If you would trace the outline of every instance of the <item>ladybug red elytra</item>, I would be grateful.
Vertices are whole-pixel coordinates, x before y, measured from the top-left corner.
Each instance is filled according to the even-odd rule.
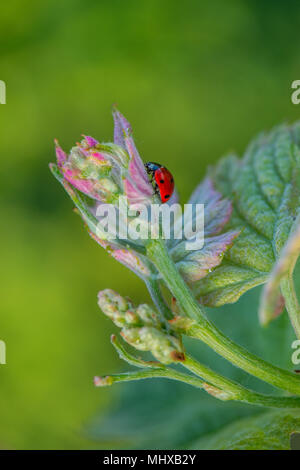
[[[146,162],[145,165],[146,170],[150,177],[155,189],[155,192],[160,195],[160,198],[163,203],[167,202],[171,197],[174,190],[174,179],[172,175],[167,168],[157,163],[153,162]]]

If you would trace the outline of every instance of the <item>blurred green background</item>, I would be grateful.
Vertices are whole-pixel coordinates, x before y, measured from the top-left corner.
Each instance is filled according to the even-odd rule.
[[[152,160],[162,162],[174,172],[178,189],[184,201],[204,174],[206,167],[231,149],[241,153],[253,134],[283,121],[293,121],[299,118],[300,108],[291,103],[291,82],[300,78],[299,32],[300,28],[300,4],[296,1],[239,1],[109,0],[30,0],[26,2],[12,0],[1,4],[0,28],[1,79],[7,84],[7,104],[0,107],[1,151],[1,299],[0,336],[7,344],[7,365],[0,365],[0,448],[86,448],[100,446],[99,442],[89,440],[84,430],[91,417],[110,407],[110,391],[93,388],[93,375],[108,373],[123,367],[110,346],[109,337],[113,330],[112,324],[101,315],[96,303],[96,295],[100,288],[110,287],[139,301],[149,300],[141,281],[111,259],[88,237],[79,219],[72,211],[72,204],[49,172],[47,163],[54,160],[53,138],[57,137],[64,148],[69,149],[84,133],[105,141],[112,139],[111,105],[115,102],[132,124],[137,145],[145,161]]]

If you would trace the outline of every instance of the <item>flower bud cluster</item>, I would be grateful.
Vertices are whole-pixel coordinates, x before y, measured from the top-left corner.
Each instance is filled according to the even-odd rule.
[[[108,316],[117,326],[121,328],[121,335],[126,342],[137,349],[143,351],[150,351],[157,360],[164,364],[168,364],[184,360],[184,353],[180,341],[176,336],[165,330],[164,326],[161,322],[156,312],[148,304],[142,304],[135,308],[130,301],[117,293],[110,289],[106,289],[98,293],[98,304],[104,314]]]

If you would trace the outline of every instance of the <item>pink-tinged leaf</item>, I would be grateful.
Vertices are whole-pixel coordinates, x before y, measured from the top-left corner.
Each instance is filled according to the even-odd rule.
[[[85,136],[84,134],[85,142],[87,143],[88,147],[97,147],[95,146],[99,144],[99,142],[97,140],[90,136]]]
[[[214,235],[219,233],[230,219],[232,212],[232,205],[230,200],[226,199],[222,199],[214,204],[209,204],[204,206],[205,228],[205,236]]]
[[[153,189],[149,179],[142,160],[139,155],[132,137],[132,131],[130,123],[125,118],[115,107],[113,113],[114,121],[115,125],[114,130],[114,143],[123,147],[128,153],[130,158],[129,167],[129,176],[137,189],[137,191],[144,195],[145,198],[153,196]]]
[[[113,108],[114,128],[114,143],[121,146],[122,147],[126,150],[125,138],[125,134],[128,134],[132,132],[131,126],[130,124],[122,114],[118,111],[116,107]]]
[[[80,179],[78,176],[79,172],[77,170],[69,169],[63,169],[63,174],[65,179],[78,190],[92,198],[101,201],[101,197],[95,190],[93,181],[86,179]]]
[[[280,254],[279,258],[276,262],[273,268],[268,281],[263,289],[259,309],[259,317],[261,324],[266,325],[271,321],[278,310],[278,306],[281,284],[287,276],[291,276],[297,260],[300,254],[300,224],[299,222],[289,236]]]
[[[220,232],[225,225],[229,221],[232,211],[232,203],[227,199],[222,199],[222,195],[214,189],[213,184],[210,178],[206,178],[194,191],[189,201],[190,204],[204,204],[205,222],[205,236],[214,235]]]
[[[219,192],[215,190],[211,179],[209,178],[205,178],[205,180],[199,184],[193,192],[188,202],[191,204],[196,203],[206,204],[210,203],[213,204],[220,200],[222,196]]]
[[[111,256],[113,251],[119,249],[119,247],[118,245],[111,242],[109,242],[98,237],[95,233],[90,230],[88,230],[89,235],[103,248],[104,248]]]
[[[59,145],[57,140],[55,139],[56,154],[58,166],[61,167],[62,167],[67,160],[68,156],[67,155],[62,149]]]
[[[266,326],[272,321],[278,317],[279,315],[283,313],[285,306],[285,300],[280,291],[279,287],[274,289],[273,285],[269,281],[265,286],[263,290],[259,310],[259,318],[261,325]]]
[[[207,273],[220,264],[226,251],[231,247],[235,238],[239,235],[240,231],[231,231],[217,236],[205,238],[205,243],[202,249],[190,252],[184,259],[177,263],[177,266],[187,282],[195,282],[201,279],[207,275]]]
[[[148,179],[147,173],[145,169],[144,164],[137,150],[133,139],[130,134],[125,136],[125,141],[126,149],[129,155],[131,160],[135,159],[136,161],[135,165],[138,169],[138,173],[140,174],[144,174],[147,179]]]
[[[145,194],[138,189],[135,184],[133,184],[127,177],[124,182],[124,185],[125,193],[128,199],[129,203],[129,205],[136,204],[145,204],[145,205],[149,204],[149,196],[145,196]]]
[[[283,313],[285,306],[285,300],[281,293],[280,293],[277,298],[276,305],[275,303],[275,308],[273,314],[274,318],[276,318]]]
[[[215,258],[220,258],[220,255],[224,254],[227,249],[231,246],[235,238],[239,235],[240,231],[230,231],[219,235],[205,238],[205,243],[202,249],[196,251],[192,251],[184,258],[190,260],[194,260],[205,263],[209,269],[215,266],[220,263],[219,259],[216,265],[213,261],[213,266],[210,261]]]
[[[93,157],[100,161],[107,161],[107,157],[106,157],[102,154],[99,152],[94,152],[91,154],[92,156]]]
[[[139,156],[135,156],[130,160],[129,167],[129,173],[136,186],[140,192],[144,194],[145,197],[151,197],[153,194],[153,188],[150,182],[146,171],[143,163]]]
[[[119,249],[112,252],[112,256],[117,260],[143,278],[148,277],[149,277],[151,273],[150,273],[149,269],[141,260],[136,254],[131,251],[124,249]]]
[[[114,243],[103,240],[98,237],[93,232],[89,230],[90,236],[115,259],[128,268],[143,279],[150,276],[150,271],[148,267],[142,260],[138,255],[131,250],[124,249],[119,247],[117,243]]]

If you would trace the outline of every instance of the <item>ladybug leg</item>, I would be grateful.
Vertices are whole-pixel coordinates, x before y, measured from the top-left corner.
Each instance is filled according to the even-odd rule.
[[[158,187],[156,183],[154,186],[154,191],[156,195],[160,196],[160,192]]]
[[[160,193],[159,188],[155,180],[155,175],[156,169],[154,169],[152,168],[153,164],[148,162],[148,163],[145,164],[145,167],[150,179],[153,189],[155,194],[160,197]]]
[[[160,193],[159,188],[155,180],[155,172],[153,171],[151,175],[151,179],[152,185],[154,189],[154,193],[160,197]]]
[[[155,194],[157,195],[161,194],[159,193],[159,189],[155,181],[155,176],[154,178],[155,172],[156,171],[149,171],[150,178]]]

